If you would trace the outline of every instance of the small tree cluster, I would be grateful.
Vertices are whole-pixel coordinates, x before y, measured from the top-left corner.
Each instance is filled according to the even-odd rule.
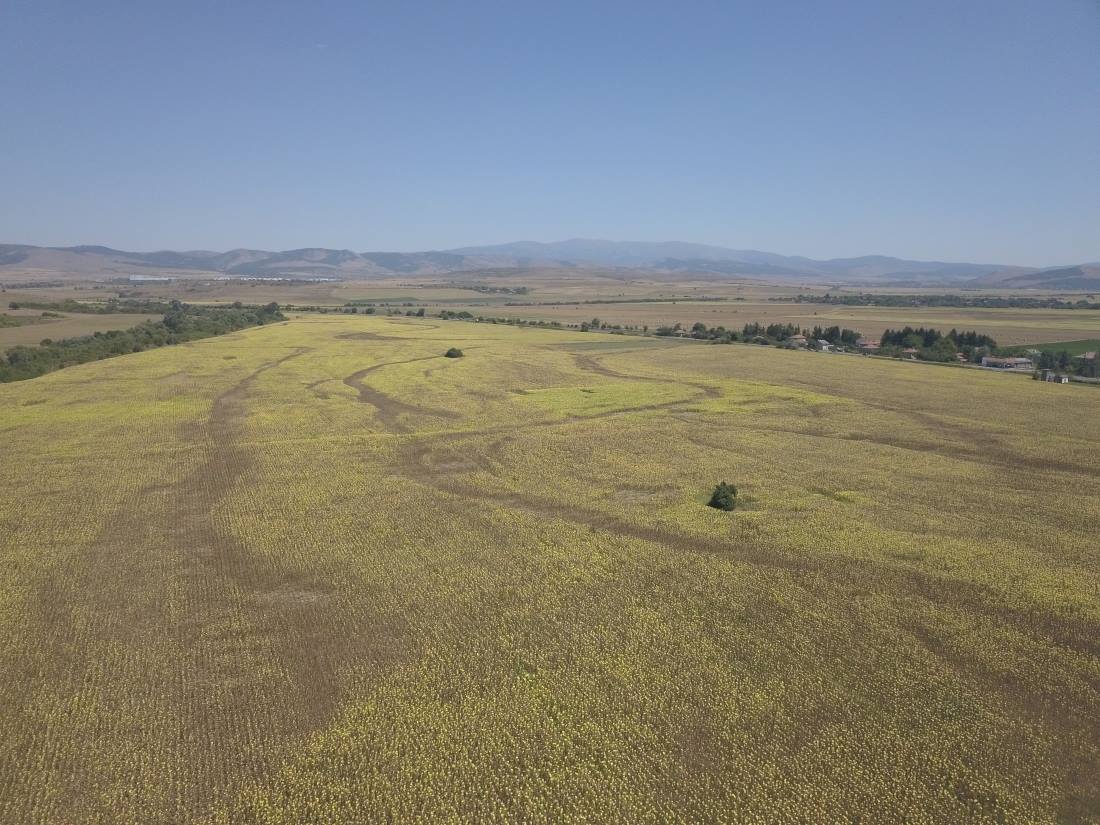
[[[743,326],[742,337],[746,340],[759,337],[766,338],[772,341],[782,341],[799,334],[804,334],[797,324],[785,324],[775,323],[766,325],[759,323],[750,323]]]
[[[913,328],[908,326],[900,330],[886,330],[881,339],[881,349],[880,354],[897,356],[903,348],[918,350],[915,356],[921,360],[945,362],[955,361],[957,352],[962,352],[967,361],[975,362],[980,360],[981,356],[993,352],[997,346],[996,341],[989,336],[973,331],[960,331],[953,329],[945,334],[933,328]]]
[[[831,344],[839,346],[856,346],[857,341],[864,336],[858,331],[837,326],[824,327],[816,326],[810,332],[809,337],[814,340],[824,340]]]

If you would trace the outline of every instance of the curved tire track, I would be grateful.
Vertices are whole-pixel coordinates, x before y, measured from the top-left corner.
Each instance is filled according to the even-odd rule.
[[[385,367],[438,359],[444,356],[424,356],[416,358],[380,363],[356,372],[344,378],[343,383],[357,391],[360,402],[371,405],[376,409],[379,419],[386,429],[396,433],[407,433],[411,430],[399,420],[398,416],[403,414],[452,419],[460,419],[461,415],[450,410],[445,410],[407,403],[370,386],[364,380],[368,375]]]

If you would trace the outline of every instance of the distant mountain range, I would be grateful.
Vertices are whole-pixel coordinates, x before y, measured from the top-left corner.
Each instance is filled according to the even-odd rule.
[[[524,242],[412,253],[364,252],[318,248],[306,248],[275,252],[262,250],[129,252],[100,246],[50,247],[0,244],[0,281],[6,276],[47,277],[63,274],[93,278],[144,275],[267,277],[322,277],[364,279],[409,275],[435,275],[497,269],[592,268],[643,271],[670,278],[750,278],[824,284],[983,286],[1077,290],[1100,290],[1100,263],[1046,268],[908,260],[879,255],[825,260],[680,242],[623,242],[575,239],[553,243]]]

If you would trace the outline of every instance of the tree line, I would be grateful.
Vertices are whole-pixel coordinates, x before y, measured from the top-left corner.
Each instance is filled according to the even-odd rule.
[[[50,302],[40,301],[13,301],[9,303],[9,308],[14,310],[23,309],[48,310],[48,311],[87,314],[115,314],[119,313],[150,314],[160,314],[168,312],[173,306],[170,302],[155,300],[121,299],[114,298],[101,302],[82,302],[71,299]]]
[[[690,329],[686,329],[680,324],[656,327],[655,334],[661,336],[689,337],[699,340],[708,340],[720,343],[750,342],[781,345],[796,336],[801,335],[807,338],[807,345],[812,348],[819,346],[818,341],[824,341],[830,344],[840,346],[854,346],[862,336],[860,332],[838,326],[826,327],[815,326],[812,330],[800,328],[797,324],[783,323],[764,324],[755,322],[745,324],[740,331],[719,326],[709,327],[704,322],[696,322]]]
[[[239,303],[223,307],[195,306],[172,301],[161,320],[144,322],[129,329],[98,332],[91,335],[58,340],[45,339],[37,346],[15,346],[0,357],[0,383],[33,378],[66,367],[107,358],[224,334],[246,328],[286,320],[276,303],[260,306],[246,306]]]
[[[850,306],[872,306],[914,308],[923,307],[981,308],[1066,309],[1100,309],[1100,303],[1083,299],[1072,301],[1049,297],[985,296],[949,294],[934,295],[914,294],[876,294],[860,293],[837,295],[830,294],[820,295],[800,294],[793,297],[773,297],[769,301],[780,302],[811,303]]]

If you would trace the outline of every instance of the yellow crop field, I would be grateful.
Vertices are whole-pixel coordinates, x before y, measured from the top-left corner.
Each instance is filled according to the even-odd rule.
[[[1100,394],[1095,387],[1036,383],[1024,377],[847,356],[407,318],[320,315],[74,367],[0,390],[0,823],[577,823],[1100,823]],[[705,507],[714,485],[726,479],[741,491],[732,513]]]

